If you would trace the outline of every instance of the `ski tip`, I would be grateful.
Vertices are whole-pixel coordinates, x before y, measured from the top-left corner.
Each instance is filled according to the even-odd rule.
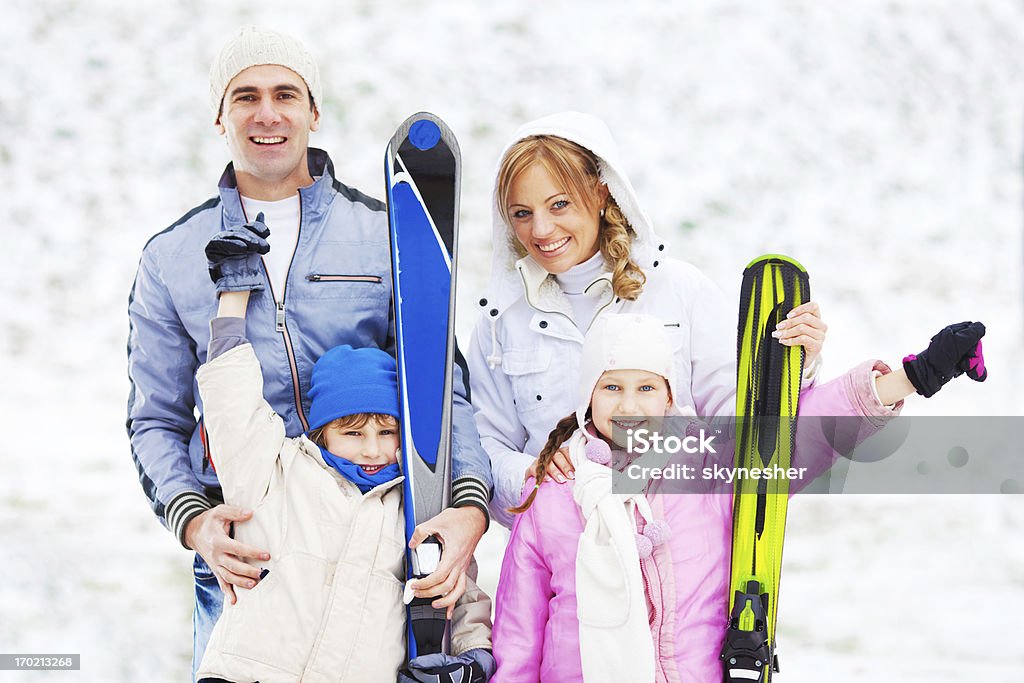
[[[764,266],[774,262],[789,265],[795,267],[801,272],[807,274],[806,269],[798,261],[791,257],[779,254],[765,254],[754,259],[746,266],[744,270],[748,270],[755,267]]]
[[[432,149],[437,144],[441,137],[441,131],[439,127],[433,120],[427,119],[421,119],[414,122],[409,129],[408,138],[411,143],[417,148],[424,151]]]
[[[420,151],[428,151],[434,149],[438,144],[442,143],[448,147],[457,160],[460,158],[459,146],[455,135],[440,117],[430,112],[420,111],[408,117],[399,125],[391,139],[385,155],[386,163],[392,163],[403,144],[407,142]]]

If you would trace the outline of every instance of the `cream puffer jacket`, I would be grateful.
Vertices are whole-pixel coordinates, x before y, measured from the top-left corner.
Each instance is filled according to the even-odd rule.
[[[214,464],[223,487],[226,502],[255,510],[252,520],[236,526],[235,540],[268,550],[272,559],[258,566],[270,571],[252,590],[236,590],[238,603],[226,605],[211,637],[197,676],[267,683],[349,681],[394,681],[405,656],[405,612],[402,595],[405,572],[401,476],[364,494],[324,462],[317,446],[304,436],[286,439],[283,421],[264,400],[260,365],[250,345],[243,343],[201,367],[197,376]],[[472,582],[454,611],[452,629],[453,655],[475,648],[490,648],[490,599]]]

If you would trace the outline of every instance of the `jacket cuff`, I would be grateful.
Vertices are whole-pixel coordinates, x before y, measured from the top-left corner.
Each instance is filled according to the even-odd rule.
[[[257,292],[264,290],[262,270],[257,266],[251,267],[237,266],[230,272],[220,274],[215,281],[215,285],[217,293],[245,291]]]
[[[186,545],[184,536],[189,522],[199,515],[213,507],[211,501],[205,496],[194,491],[184,491],[172,499],[165,508],[165,518],[169,528],[184,548],[188,550],[195,550]]]
[[[892,371],[889,366],[880,360],[869,360],[862,363],[847,375],[852,399],[859,407],[860,412],[868,421],[877,426],[883,426],[887,423],[887,419],[899,415],[904,404],[902,399],[892,406],[886,406],[882,404],[878,396],[875,381],[876,376],[888,374]]]
[[[245,337],[245,319],[237,317],[216,317],[210,321],[210,339],[207,352],[207,358],[208,362],[236,347],[248,343]]]
[[[815,384],[820,372],[823,363],[821,354],[819,353],[811,364],[803,369],[801,380],[801,390],[807,389]]]
[[[510,450],[492,455],[491,461],[495,487],[491,511],[494,519],[507,528],[511,529],[515,518],[513,513],[508,512],[509,508],[517,506],[522,502],[525,482],[525,470],[534,460],[530,455]]]
[[[229,337],[236,337],[245,338],[245,331],[246,323],[245,318],[230,316],[218,316],[210,320],[211,339],[219,339]]]
[[[452,507],[458,508],[472,506],[481,510],[485,517],[486,525],[485,530],[489,528],[490,518],[487,506],[489,495],[489,491],[486,483],[474,477],[464,476],[452,483]]]

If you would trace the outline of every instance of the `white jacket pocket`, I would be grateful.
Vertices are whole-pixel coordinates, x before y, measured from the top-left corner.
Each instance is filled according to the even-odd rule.
[[[507,349],[503,352],[501,366],[502,370],[509,378],[513,388],[513,396],[519,411],[523,413],[545,407],[549,398],[554,398],[552,379],[550,375],[551,349],[538,348],[533,350],[517,349]]]

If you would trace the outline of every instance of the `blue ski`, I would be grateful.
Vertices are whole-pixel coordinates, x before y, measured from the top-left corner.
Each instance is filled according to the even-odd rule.
[[[401,420],[401,465],[405,477],[403,498],[407,541],[418,524],[435,516],[448,506],[451,498],[452,366],[454,347],[455,268],[460,188],[460,152],[454,135],[439,117],[421,112],[407,119],[397,130],[386,150],[385,177],[390,230]],[[414,599],[408,609],[408,657],[447,651],[449,636],[445,610],[430,607],[431,599]],[[433,572],[440,558],[440,543],[434,538],[407,554],[407,578],[418,578]]]

